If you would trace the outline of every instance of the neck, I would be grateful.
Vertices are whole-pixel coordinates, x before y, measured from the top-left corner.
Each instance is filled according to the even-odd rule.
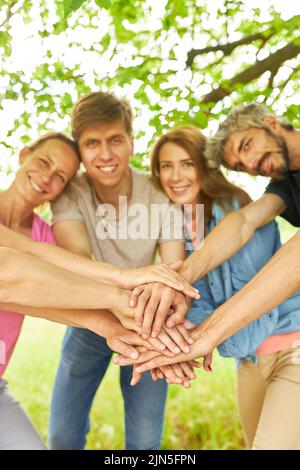
[[[17,191],[14,182],[9,189],[0,193],[0,214],[1,218],[6,226],[12,228],[17,231],[31,228],[32,223],[33,211],[35,206],[25,201]]]
[[[96,194],[98,198],[102,203],[111,204],[117,209],[119,204],[119,196],[126,196],[130,200],[132,193],[132,174],[129,168],[128,169],[121,179],[116,185],[112,186],[105,186],[101,185],[96,182],[93,182],[94,187]]]
[[[300,169],[300,131],[297,130],[293,131],[288,131],[286,130],[284,135],[288,149],[290,162],[290,170],[295,171],[299,171]]]

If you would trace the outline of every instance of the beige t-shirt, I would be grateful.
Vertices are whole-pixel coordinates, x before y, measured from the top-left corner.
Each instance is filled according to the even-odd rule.
[[[93,255],[96,260],[107,262],[123,267],[130,268],[139,267],[152,264],[158,243],[162,243],[174,240],[178,240],[184,243],[182,213],[180,207],[170,204],[168,199],[163,192],[155,188],[148,176],[131,168],[132,176],[132,194],[129,202],[123,195],[121,210],[119,216],[114,216],[114,208],[98,201],[92,182],[86,172],[79,172],[62,193],[52,204],[53,224],[65,220],[79,220],[85,223],[90,240]]]

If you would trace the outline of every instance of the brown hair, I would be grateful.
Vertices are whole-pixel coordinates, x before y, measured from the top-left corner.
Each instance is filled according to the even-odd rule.
[[[75,152],[77,156],[79,161],[80,161],[80,155],[78,147],[76,142],[75,142],[64,134],[60,132],[50,132],[43,135],[33,142],[28,145],[28,148],[31,153],[40,147],[46,142],[50,140],[58,140],[68,145]]]
[[[120,120],[123,122],[127,133],[130,137],[132,134],[132,111],[129,103],[127,100],[118,98],[112,93],[99,91],[97,92],[92,92],[85,95],[77,102],[73,109],[71,118],[72,134],[75,141],[78,141],[80,135],[84,129],[91,125],[98,123],[108,123]]]
[[[212,207],[214,203],[217,203],[227,212],[233,208],[233,199],[236,199],[242,208],[252,200],[245,191],[229,182],[220,170],[212,170],[208,168],[204,156],[204,151],[206,143],[206,138],[198,128],[191,126],[182,126],[182,127],[172,130],[161,136],[156,142],[151,153],[151,164],[152,180],[156,187],[162,189],[159,176],[159,156],[162,146],[167,143],[171,142],[183,148],[189,155],[196,165],[196,169],[201,181],[201,189],[199,195],[199,203],[204,204],[205,225],[212,219]]]

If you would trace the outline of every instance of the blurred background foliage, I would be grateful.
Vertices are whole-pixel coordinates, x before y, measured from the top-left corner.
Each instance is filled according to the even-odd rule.
[[[300,50],[299,25],[300,15],[294,7],[289,14],[288,0],[283,8],[278,7],[279,2],[271,2],[217,0],[210,2],[202,0],[121,0],[2,0],[0,8],[0,123],[0,163],[8,175],[12,170],[12,165],[2,159],[13,154],[20,143],[25,144],[39,133],[54,128],[69,131],[69,114],[73,104],[82,94],[95,89],[110,89],[132,100],[136,116],[135,130],[138,141],[133,164],[138,167],[147,165],[146,152],[154,138],[168,128],[182,124],[194,124],[203,129],[214,129],[219,119],[224,117],[234,104],[256,100],[264,102],[296,125],[300,122],[298,89],[300,74],[299,54]]]

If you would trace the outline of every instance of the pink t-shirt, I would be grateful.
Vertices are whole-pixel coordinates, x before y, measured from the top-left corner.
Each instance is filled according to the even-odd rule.
[[[24,318],[24,316],[20,314],[0,310],[0,377],[2,376],[8,364],[19,336]],[[44,242],[51,244],[55,243],[52,229],[48,223],[42,220],[36,213],[33,218],[33,221],[31,233],[31,238],[33,241]],[[1,219],[0,223],[3,223]]]

